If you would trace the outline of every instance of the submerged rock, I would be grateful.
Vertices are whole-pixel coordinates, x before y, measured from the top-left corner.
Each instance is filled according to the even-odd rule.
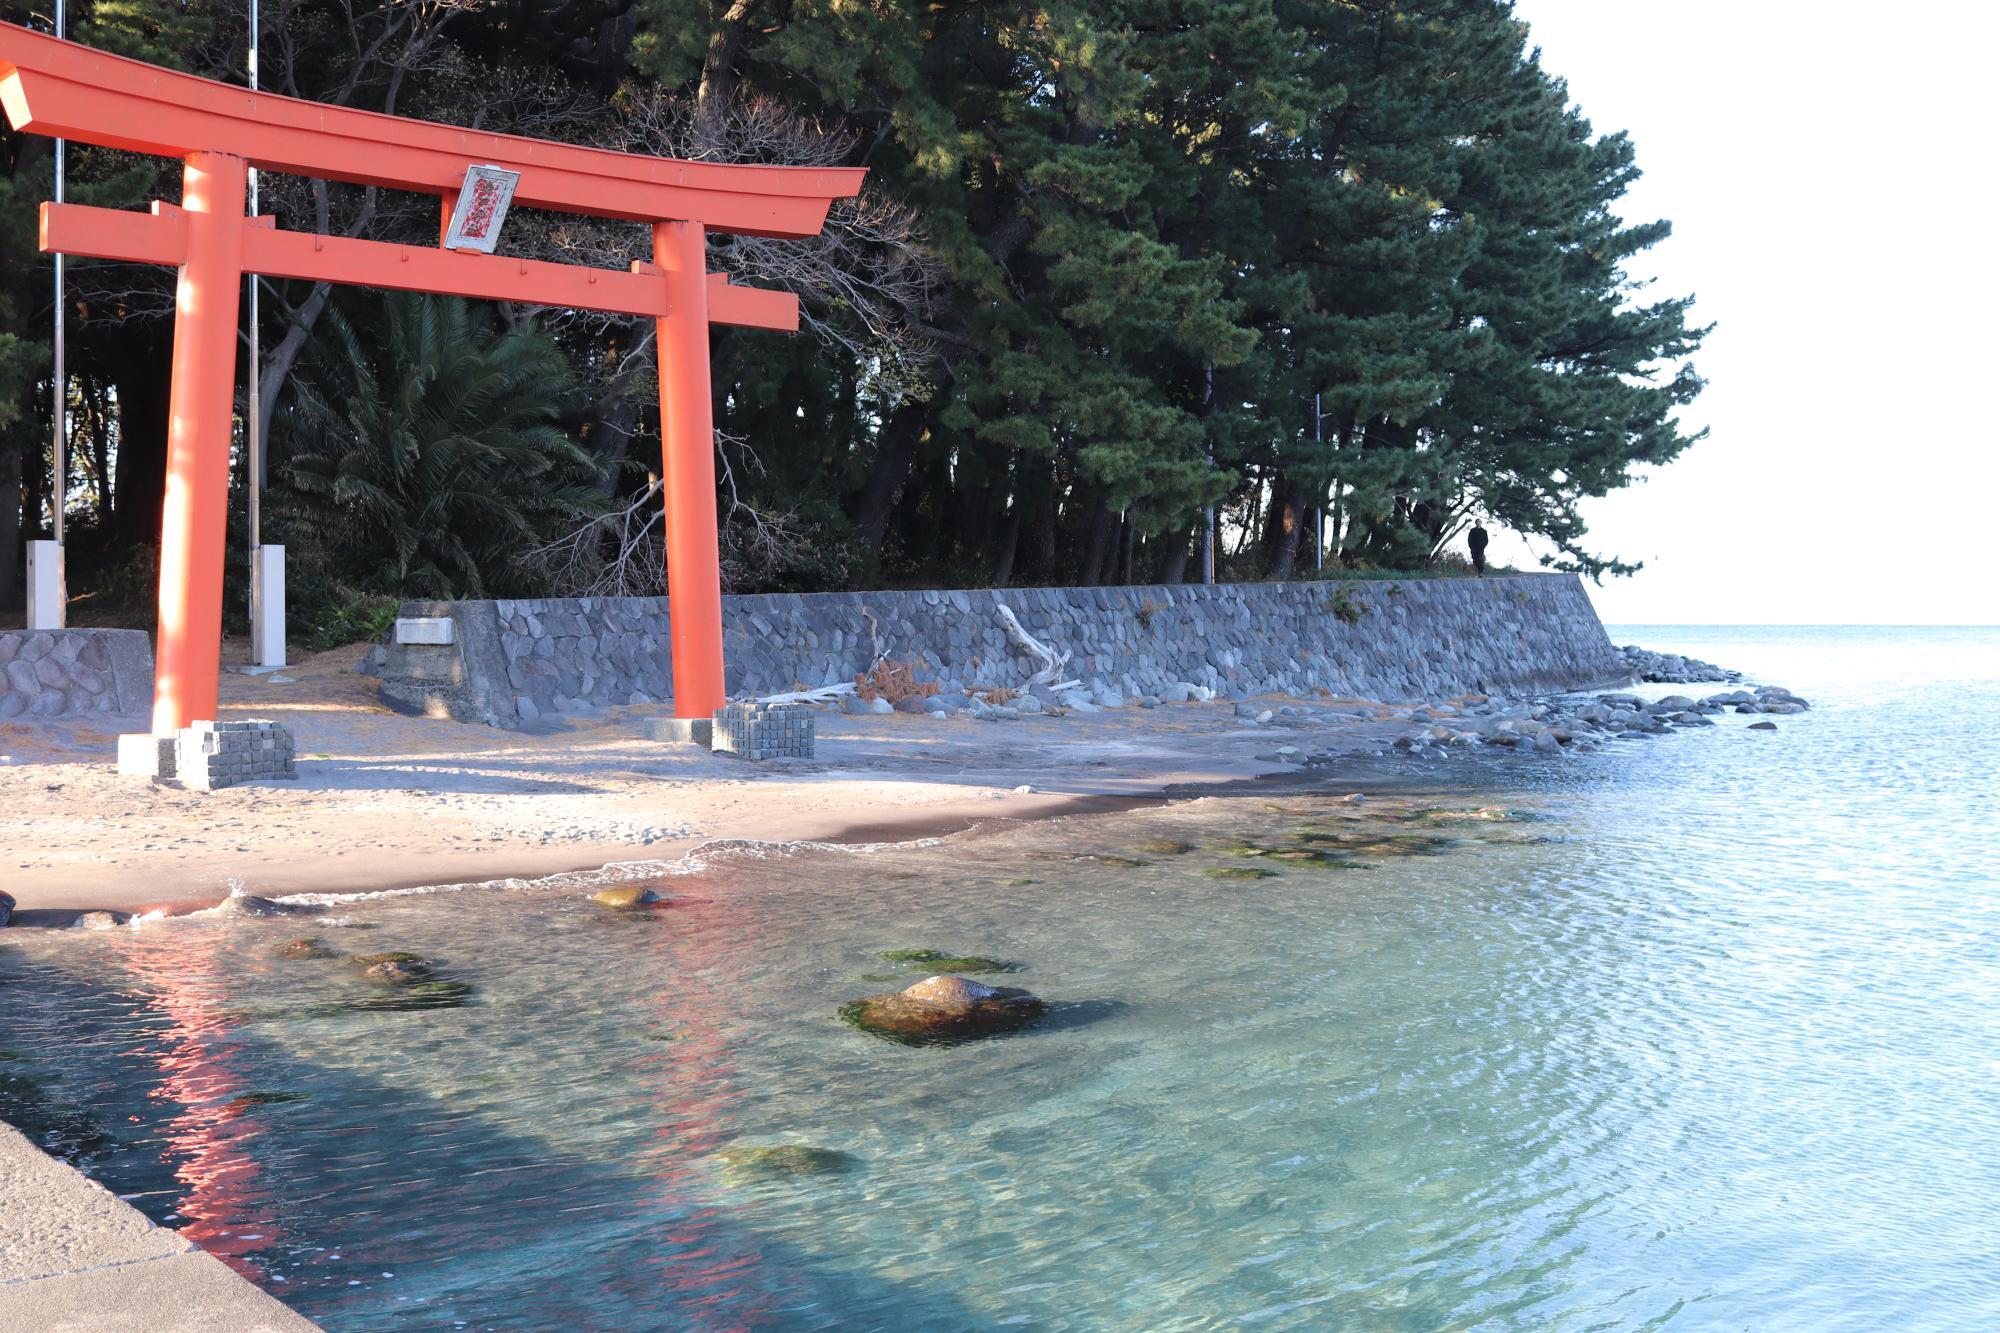
[[[240,1114],[256,1106],[293,1104],[310,1100],[310,1094],[292,1091],[253,1091],[239,1096],[226,1103],[224,1109]]]
[[[1009,987],[992,987],[954,975],[933,976],[900,992],[863,998],[842,1005],[838,1014],[844,1022],[874,1035],[906,1045],[947,1045],[1025,1028],[1046,1014],[1048,1004],[1026,991]]]
[[[1143,868],[1149,863],[1137,858],[1109,853],[1046,851],[1034,853],[1035,859],[1047,861],[1095,864],[1121,868]]]
[[[1380,857],[1440,855],[1458,845],[1457,840],[1443,836],[1406,833],[1379,833],[1309,830],[1291,834],[1293,841],[1336,853]]]
[[[592,895],[591,901],[605,907],[616,909],[625,909],[656,904],[663,900],[651,888],[639,885],[620,885],[606,888]]]
[[[848,1154],[834,1150],[802,1145],[775,1145],[771,1146],[738,1146],[724,1149],[717,1154],[727,1177],[740,1181],[843,1173],[857,1165],[857,1159]]]
[[[1259,867],[1245,866],[1212,867],[1203,873],[1210,878],[1232,880],[1255,880],[1275,877],[1276,872]]]
[[[332,1012],[396,1012],[463,1007],[474,991],[469,983],[446,980],[425,980],[399,986],[387,994],[345,1000],[324,1008]]]
[[[374,964],[364,969],[363,976],[375,984],[389,986],[407,986],[430,978],[433,970],[424,962],[408,963],[391,959]]]
[[[405,951],[390,952],[352,956],[350,961],[362,969],[362,975],[369,981],[386,986],[406,986],[430,979],[435,971],[434,964],[417,954]]]
[[[73,924],[79,928],[95,930],[105,930],[117,928],[128,924],[131,919],[127,913],[105,910],[95,910],[82,913]]]
[[[1319,869],[1355,869],[1355,863],[1344,855],[1315,848],[1281,849],[1270,853],[1272,859]]]
[[[1176,856],[1186,854],[1194,850],[1193,844],[1180,840],[1168,838],[1154,838],[1139,844],[1139,850],[1154,855]]]
[[[273,955],[280,958],[321,960],[334,958],[339,955],[317,938],[299,938],[282,943],[273,950]]]
[[[1014,964],[978,956],[956,955],[928,949],[904,949],[879,952],[877,956],[884,961],[923,967],[933,973],[992,973],[1018,970]]]

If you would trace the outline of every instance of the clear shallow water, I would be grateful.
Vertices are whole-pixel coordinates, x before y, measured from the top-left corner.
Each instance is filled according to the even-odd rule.
[[[189,922],[105,935],[17,933],[0,949],[1,1083],[7,1111],[328,1327],[1065,1329],[1642,1327],[1971,1329],[2000,1326],[2000,867],[1990,819],[2000,790],[2000,631],[1615,629],[1616,641],[1690,652],[1800,690],[1817,708],[1763,735],[1726,725],[1577,757],[1380,768],[1329,793],[1278,790],[889,852],[725,858],[668,886],[676,905],[634,920],[604,913],[570,890],[490,890],[357,902],[318,922]],[[1017,1037],[942,1050],[894,1047],[837,1023],[840,1001],[901,985],[875,952],[909,946],[980,952],[1025,965],[1007,980],[1059,1002],[1045,1026]],[[274,945],[308,933],[355,953],[411,948],[477,988],[469,1007],[413,1013],[327,1011],[327,1004],[375,993],[340,962],[275,959]],[[1452,840],[1424,855],[1356,854],[1354,870],[1231,855],[1232,841],[1280,849],[1362,832]],[[716,1153],[739,1144],[818,1144],[857,1159],[846,1174],[760,1181],[731,1175]],[[1520,813],[1507,821],[1383,817],[1488,805]],[[1339,789],[1403,787],[1354,811]],[[1216,880],[1208,870],[1269,866],[1270,879]],[[1160,837],[1202,845],[1181,856],[1145,847]]]

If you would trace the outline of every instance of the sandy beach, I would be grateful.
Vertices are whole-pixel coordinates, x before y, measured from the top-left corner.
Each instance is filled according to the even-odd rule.
[[[292,728],[298,747],[298,779],[201,793],[119,775],[114,764],[117,733],[147,729],[140,716],[0,726],[0,888],[17,899],[16,926],[65,925],[83,909],[190,911],[226,897],[233,882],[258,895],[361,891],[554,874],[624,862],[674,859],[716,839],[894,841],[971,828],[985,821],[1044,818],[1292,769],[1274,750],[1307,741],[1238,716],[1226,700],[1004,722],[819,713],[816,759],[752,764],[685,746],[642,740],[640,721],[659,707],[597,710],[533,734],[400,715],[381,705],[373,679],[356,673],[360,646],[314,656],[274,677],[224,675],[222,719],[270,718]],[[1351,720],[1309,733],[1314,752],[1377,750],[1408,729],[1384,708],[1354,700]]]

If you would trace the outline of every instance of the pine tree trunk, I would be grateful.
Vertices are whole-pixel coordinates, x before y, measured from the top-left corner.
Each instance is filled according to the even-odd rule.
[[[1169,542],[1166,556],[1157,581],[1162,584],[1173,585],[1184,583],[1192,543],[1198,538],[1201,521],[1198,517],[1192,528],[1182,528],[1177,539]]]
[[[1278,542],[1273,568],[1273,578],[1279,582],[1289,581],[1292,577],[1296,562],[1303,522],[1303,487],[1288,480],[1280,486],[1281,500],[1273,506]]]
[[[1052,575],[1056,567],[1058,513],[1052,475],[1044,475],[1043,484],[1046,488],[1035,498],[1029,537],[1030,574],[1045,583],[1055,582]]]
[[[1095,502],[1092,512],[1087,553],[1079,582],[1083,586],[1095,586],[1107,580],[1102,577],[1111,550],[1116,528],[1115,520],[1107,500],[1101,498]]]
[[[119,404],[119,446],[114,479],[113,533],[117,545],[130,547],[156,544],[159,539],[166,477],[166,442],[170,405],[171,342],[162,338],[119,367],[114,383]]]
[[[867,550],[878,556],[890,517],[906,483],[927,427],[929,404],[912,400],[900,407],[883,428],[878,455],[856,513],[856,527]]]
[[[1009,585],[1021,529],[1020,509],[1018,503],[1006,516],[997,545],[997,552],[991,579],[992,585],[997,588],[1003,588]]]

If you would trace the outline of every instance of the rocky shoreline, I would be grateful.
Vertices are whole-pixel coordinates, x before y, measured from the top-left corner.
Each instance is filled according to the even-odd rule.
[[[1653,652],[1635,645],[1625,645],[1618,650],[1638,681],[1644,683],[1688,684],[1720,682],[1739,683],[1743,678],[1741,673],[1678,654]]]
[[[1637,684],[1726,683],[1739,688],[1698,697],[1676,693],[1653,701],[1625,691],[1519,697],[1469,694],[1441,702],[1408,705],[1361,699],[1265,706],[1235,694],[1234,714],[1249,725],[1309,733],[1363,721],[1406,721],[1416,724],[1389,749],[1419,758],[1441,759],[1455,749],[1482,746],[1549,755],[1596,750],[1611,740],[1656,736],[1678,729],[1714,725],[1714,718],[1725,713],[1760,716],[1755,729],[1776,730],[1769,718],[1806,712],[1810,703],[1781,685],[1743,685],[1743,673],[1690,657],[1627,645],[1618,650]],[[1102,680],[996,694],[912,694],[895,701],[849,694],[836,701],[843,712],[855,715],[902,713],[944,719],[962,716],[999,723],[1034,716],[1086,715],[1131,706],[1152,710],[1166,703],[1202,702],[1218,697],[1214,689],[1184,681],[1169,686],[1158,695],[1127,697]],[[1351,747],[1314,752],[1308,744],[1288,744],[1258,757],[1264,761],[1307,766],[1327,766],[1354,753]]]
[[[1465,705],[1428,708],[1430,724],[1395,742],[1396,749],[1424,758],[1444,758],[1452,748],[1482,745],[1546,754],[1591,751],[1617,739],[1642,739],[1678,729],[1716,725],[1714,718],[1726,712],[1761,716],[1752,729],[1776,730],[1768,715],[1790,715],[1808,711],[1810,703],[1781,686],[1759,686],[1705,696],[1670,695],[1652,702],[1625,692],[1602,693],[1583,701],[1573,698],[1522,701],[1468,700]]]

